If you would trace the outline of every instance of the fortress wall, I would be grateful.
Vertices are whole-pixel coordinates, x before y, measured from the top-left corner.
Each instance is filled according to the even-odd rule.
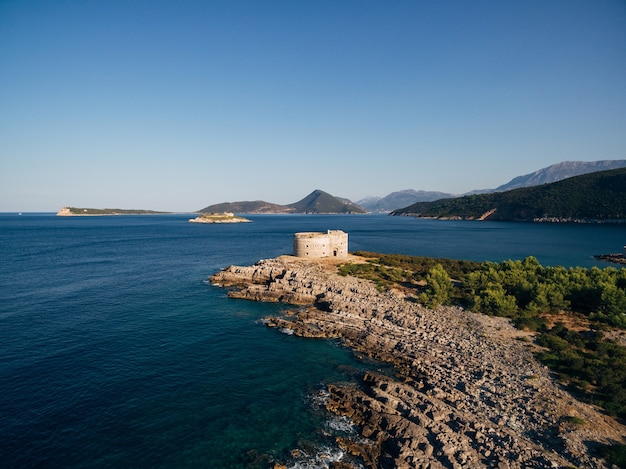
[[[347,234],[340,230],[328,230],[328,233],[312,232],[303,232],[294,234],[294,255],[298,257],[318,258],[329,257],[347,257],[348,251]]]

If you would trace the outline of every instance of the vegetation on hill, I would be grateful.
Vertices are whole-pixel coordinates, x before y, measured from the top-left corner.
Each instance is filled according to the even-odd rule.
[[[517,189],[505,192],[465,196],[460,198],[446,199],[430,202],[417,203],[405,208],[393,211],[390,215],[409,215],[422,217],[521,221],[582,220],[597,220],[601,221],[626,220],[626,168],[587,174],[540,186]]]
[[[198,211],[200,213],[221,213],[225,212],[240,213],[287,213],[294,212],[294,209],[286,206],[271,203],[260,200],[255,201],[229,202],[211,205]]]
[[[369,258],[366,264],[346,264],[340,267],[340,274],[357,276],[375,281],[382,288],[404,288],[423,304],[432,307],[442,304],[460,304],[471,311],[510,318],[518,328],[536,332],[535,341],[540,347],[537,357],[556,372],[563,383],[584,400],[602,407],[611,415],[626,419],[626,347],[611,339],[624,333],[626,326],[626,269],[608,268],[585,268],[543,267],[533,256],[521,261],[506,261],[501,263],[464,261],[360,252],[355,254]]]

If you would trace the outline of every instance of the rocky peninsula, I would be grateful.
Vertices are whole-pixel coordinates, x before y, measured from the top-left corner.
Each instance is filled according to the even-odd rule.
[[[282,256],[274,259],[262,260],[252,266],[231,266],[210,277],[213,284],[230,288],[229,297],[260,301],[278,301],[301,306],[281,317],[266,317],[267,326],[286,329],[302,337],[337,338],[357,352],[394,365],[396,377],[367,372],[359,385],[328,384],[326,407],[330,412],[349,417],[361,433],[355,438],[338,438],[337,443],[347,452],[360,459],[366,468],[540,468],[573,467],[606,468],[612,467],[594,452],[600,444],[626,444],[626,427],[591,406],[580,403],[557,385],[546,367],[535,360],[533,338],[515,329],[506,319],[475,314],[456,307],[438,307],[435,311],[424,307],[410,293],[398,290],[381,292],[369,281],[337,275],[337,262]],[[350,462],[331,462],[329,468],[353,468]],[[360,258],[351,255],[347,262],[362,262]]]

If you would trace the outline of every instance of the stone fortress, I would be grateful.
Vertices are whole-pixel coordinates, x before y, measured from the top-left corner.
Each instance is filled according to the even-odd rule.
[[[347,258],[348,254],[348,234],[340,230],[327,230],[327,233],[319,232],[300,232],[294,234],[294,256],[306,258],[321,258],[328,257]]]

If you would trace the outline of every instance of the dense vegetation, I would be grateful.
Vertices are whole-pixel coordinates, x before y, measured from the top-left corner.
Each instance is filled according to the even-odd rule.
[[[522,188],[504,192],[466,196],[452,199],[444,199],[432,202],[422,202],[394,211],[390,215],[412,215],[426,217],[476,219],[495,209],[486,219],[493,220],[531,221],[537,219],[555,218],[569,220],[626,220],[626,168],[591,173],[540,186]]]
[[[626,419],[626,348],[611,341],[608,336],[611,329],[626,329],[626,269],[606,268],[584,268],[544,267],[532,256],[522,261],[488,262],[482,263],[467,261],[359,252],[358,255],[369,258],[369,262],[364,264],[347,264],[340,267],[340,274],[357,276],[375,281],[381,289],[395,287],[411,289],[419,301],[432,308],[440,304],[459,304],[476,312],[510,318],[517,327],[537,332],[536,343],[542,347],[539,358],[557,374],[563,383],[584,400],[601,406],[611,415]]]

